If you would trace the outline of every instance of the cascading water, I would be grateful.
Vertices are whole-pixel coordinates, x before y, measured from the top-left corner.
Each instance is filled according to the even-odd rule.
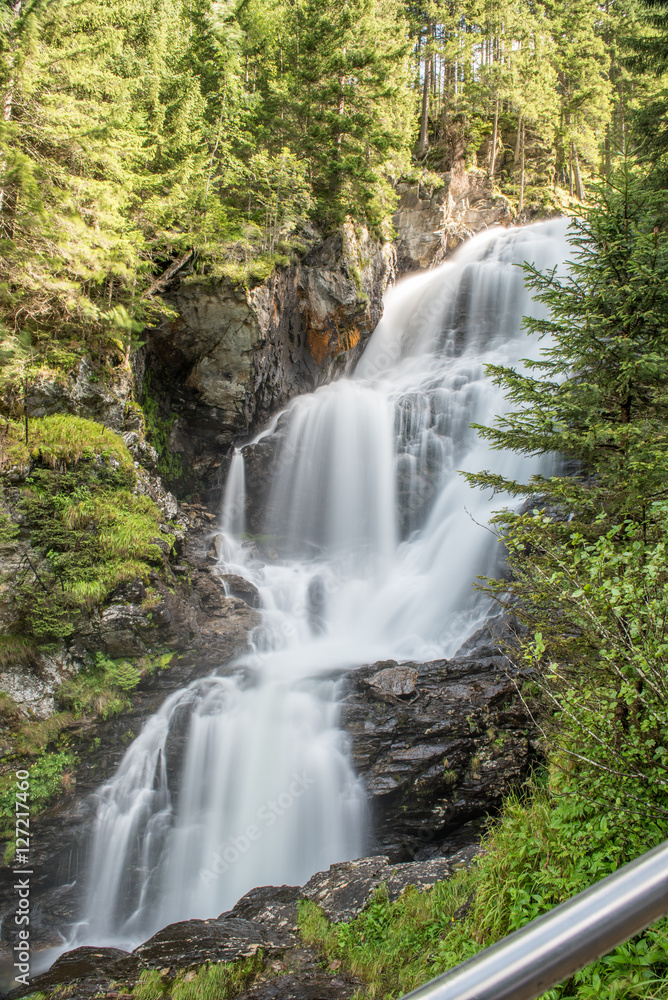
[[[422,661],[452,654],[490,611],[472,587],[476,575],[494,571],[499,547],[484,525],[500,501],[468,488],[458,470],[497,469],[516,479],[539,470],[535,460],[490,452],[469,425],[489,422],[505,407],[501,391],[484,376],[485,363],[517,365],[521,357],[536,349],[521,330],[521,316],[533,309],[517,264],[529,259],[542,268],[555,266],[567,257],[566,221],[560,220],[521,229],[489,232],[467,243],[452,261],[435,270],[406,280],[387,296],[384,319],[375,332],[353,378],[334,383],[296,400],[263,437],[274,438],[276,457],[261,541],[271,556],[264,563],[253,544],[243,540],[245,498],[244,449],[235,451],[226,486],[220,538],[221,569],[246,576],[261,592],[263,621],[253,638],[254,652],[238,661],[234,676],[210,676],[171,696],[130,747],[116,775],[99,790],[88,898],[76,942],[135,944],[163,925],[179,919],[216,916],[255,885],[302,883],[314,872],[364,852],[366,825],[364,792],[348,760],[345,736],[337,729],[337,669],[385,659]]]

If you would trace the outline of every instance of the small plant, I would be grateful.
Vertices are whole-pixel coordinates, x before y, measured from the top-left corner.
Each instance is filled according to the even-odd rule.
[[[29,765],[30,777],[29,801],[31,818],[38,814],[54,799],[65,790],[67,783],[63,780],[75,763],[75,755],[67,750],[42,753],[33,764]],[[0,780],[0,840],[9,841],[5,853],[9,852],[9,860],[13,855],[14,843],[16,787],[14,774],[3,776]]]
[[[120,714],[130,706],[128,692],[134,689],[141,679],[141,669],[125,659],[114,660],[101,653],[97,653],[94,665],[83,670],[76,676],[68,679],[62,684],[58,693],[58,699],[63,708],[69,709],[78,717],[96,715],[104,719]]]

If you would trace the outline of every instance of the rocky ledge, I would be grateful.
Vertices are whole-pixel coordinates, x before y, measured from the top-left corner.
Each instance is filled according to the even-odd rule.
[[[398,898],[410,885],[422,891],[447,878],[468,861],[457,855],[436,860],[393,865],[385,855],[332,865],[328,871],[315,874],[303,887],[283,886],[252,889],[233,908],[214,919],[185,921],[167,926],[130,953],[116,948],[81,947],[60,956],[48,971],[35,977],[27,989],[20,988],[7,995],[16,998],[67,986],[79,998],[107,995],[122,997],[129,995],[144,969],[159,969],[168,982],[180,970],[195,969],[205,963],[229,962],[262,954],[262,961],[255,982],[243,995],[243,1000],[290,1000],[344,1000],[360,989],[360,981],[323,969],[319,955],[302,943],[298,927],[298,904],[302,899],[316,903],[333,923],[348,922],[360,914],[383,885],[390,901]]]
[[[364,779],[371,804],[374,824],[374,847],[396,861],[434,856],[456,845],[461,827],[498,810],[505,795],[524,780],[536,755],[531,720],[518,688],[522,677],[500,649],[514,640],[511,629],[501,618],[490,622],[466,643],[452,659],[418,663],[381,662],[347,673],[340,722],[348,734],[355,768]]]

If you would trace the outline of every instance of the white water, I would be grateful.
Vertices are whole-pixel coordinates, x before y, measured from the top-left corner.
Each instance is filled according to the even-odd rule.
[[[263,534],[273,552],[265,563],[243,538],[245,499],[244,451],[235,451],[226,486],[219,544],[222,571],[243,574],[260,589],[264,621],[254,637],[254,652],[240,660],[234,677],[210,676],[171,696],[130,747],[116,775],[99,790],[87,903],[73,941],[133,945],[170,921],[219,915],[254,885],[304,883],[313,872],[364,853],[366,826],[364,792],[349,763],[345,738],[337,728],[335,670],[386,658],[423,660],[452,654],[490,612],[473,588],[476,575],[495,571],[499,545],[483,525],[504,500],[469,489],[458,470],[497,469],[518,480],[539,470],[535,460],[491,452],[470,428],[472,422],[487,424],[504,408],[503,396],[484,375],[484,364],[513,364],[539,349],[521,331],[521,316],[532,309],[517,262],[532,260],[545,269],[567,257],[566,222],[561,220],[522,229],[489,232],[467,243],[450,263],[405,281],[387,295],[384,319],[375,332],[353,378],[339,381],[296,400],[264,436],[275,436],[279,449]]]

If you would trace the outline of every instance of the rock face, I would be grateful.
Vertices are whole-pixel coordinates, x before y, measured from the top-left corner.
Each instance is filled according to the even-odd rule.
[[[512,221],[512,212],[509,201],[503,196],[494,194],[486,173],[478,170],[467,171],[459,163],[453,170],[442,175],[443,184],[440,188],[428,190],[418,184],[399,183],[397,187],[399,202],[393,220],[397,233],[397,270],[399,274],[429,268],[442,262],[459,243],[478,232],[495,225],[509,225]]]
[[[313,248],[298,264],[277,270],[266,282],[248,291],[226,280],[180,279],[166,296],[179,316],[148,333],[147,365],[153,386],[169,396],[171,413],[176,416],[169,438],[170,450],[181,454],[191,475],[211,484],[231,441],[265,422],[294,396],[309,391],[350,370],[381,316],[383,292],[394,277],[394,247],[376,242],[366,230],[348,225]]]
[[[133,379],[127,368],[114,369],[112,377],[103,378],[92,366],[86,358],[82,358],[69,373],[44,373],[29,383],[26,405],[29,416],[35,418],[61,413],[66,413],[100,422],[119,432],[125,428],[128,404],[132,397]],[[3,408],[6,403],[3,399]]]
[[[533,754],[530,721],[516,688],[513,667],[498,650],[503,626],[493,624],[484,629],[452,659],[400,666],[390,662],[364,667],[346,675],[347,692],[342,705],[342,725],[348,734],[356,771],[364,778],[373,810],[375,837],[373,846],[397,861],[439,853],[441,841],[451,832],[474,818],[494,811],[511,788],[521,782],[528,772]]]

